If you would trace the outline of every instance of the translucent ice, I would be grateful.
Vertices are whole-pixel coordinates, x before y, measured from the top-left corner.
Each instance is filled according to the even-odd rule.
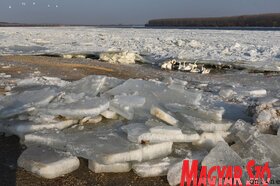
[[[181,178],[182,169],[183,165],[183,161],[181,161],[177,163],[173,165],[172,165],[168,171],[167,176],[168,183],[172,186],[174,186],[180,184]],[[185,155],[185,160],[189,160],[190,165],[194,159],[199,161],[199,164],[207,154],[207,152],[203,151],[195,151],[189,150],[190,152],[186,154]]]
[[[131,163],[126,162],[122,163],[118,163],[106,165],[107,164],[101,164],[97,162],[94,160],[89,160],[88,164],[88,168],[92,171],[96,173],[112,173],[129,172],[131,169]]]
[[[172,152],[172,142],[161,143],[157,144],[148,145],[144,145],[132,143],[127,140],[124,134],[119,131],[121,123],[113,123],[101,127],[96,125],[90,126],[85,126],[85,129],[81,131],[73,129],[67,129],[62,132],[53,131],[39,132],[31,134],[26,135],[25,138],[24,143],[28,145],[37,144],[50,146],[57,149],[65,150],[77,156],[92,160],[96,160],[100,163],[106,164],[110,164],[121,163],[131,161],[145,161],[157,158],[166,156]]]
[[[189,134],[183,134],[181,130],[177,128],[173,127],[170,127],[166,125],[153,127],[149,129],[145,124],[144,124],[138,123],[140,124],[132,124],[122,127],[122,128],[127,134],[129,140],[133,142],[144,143],[150,143],[171,142],[191,142],[195,141],[199,139],[199,135],[197,133]]]
[[[193,134],[179,134],[175,135],[171,133],[172,134],[156,133],[144,133],[138,137],[138,141],[139,143],[144,142],[151,143],[168,142],[192,142],[196,141],[200,139],[199,135],[195,133]]]
[[[169,126],[165,125],[167,126],[159,126],[153,127],[149,129],[151,133],[163,134],[167,134],[168,136],[168,134],[173,135],[171,134],[175,135],[179,135],[183,134],[181,130],[182,129],[176,128],[178,127]]]
[[[39,107],[47,105],[56,95],[57,93],[56,89],[46,88],[43,89],[30,91],[25,91],[19,94],[8,96],[1,100],[1,105],[5,106],[4,107],[4,108],[0,110],[0,118],[6,118],[10,117],[26,112],[28,112],[30,108],[35,107]]]
[[[122,83],[124,81],[119,79],[110,77],[91,75],[93,76],[88,76],[80,80],[72,82],[72,83],[65,87],[64,88],[63,90],[67,93],[71,93],[87,95],[93,97],[100,93],[102,93]]]
[[[127,132],[127,137],[129,141],[137,143],[139,142],[139,137],[144,134],[149,132],[149,128],[145,125],[141,123],[132,123],[134,124],[124,125],[122,128],[122,129],[126,134]],[[140,142],[141,144],[141,141]]]
[[[58,116],[59,115],[72,118],[78,118],[90,116],[93,117],[97,116],[109,108],[109,103],[106,99],[102,98],[96,98],[90,98],[79,100],[79,101],[67,104],[63,104],[53,105],[46,110],[47,113],[50,114]]]
[[[113,102],[117,104],[124,105],[124,106],[137,107],[142,107],[145,103],[145,98],[140,96],[128,95],[117,95],[117,97],[116,95],[112,101]]]
[[[63,152],[55,151],[51,149],[43,147],[30,147],[22,153],[18,160],[18,166],[24,168],[24,169],[44,178],[51,179],[59,177],[72,172],[78,168],[80,164],[78,158],[75,157],[69,154]]]
[[[278,165],[280,162],[280,156],[279,137],[275,135],[263,134],[260,135],[256,137],[250,137],[247,141],[242,142],[238,142],[231,147],[246,161],[253,159],[255,160],[257,164],[264,164],[265,162],[269,162],[269,165],[272,166]]]
[[[109,155],[101,157],[102,161],[106,164],[110,164],[114,163],[130,161],[140,161],[138,162],[146,161],[169,155],[172,151],[172,142],[164,142],[162,143],[154,144],[142,146],[142,147],[135,150],[128,150],[130,151],[120,153],[116,153]]]
[[[120,95],[124,94],[129,95],[137,95],[143,97],[145,97],[146,100],[144,105],[143,108],[148,114],[152,105],[157,105],[160,103],[166,103],[164,104],[171,103],[190,104],[194,105],[199,104],[201,97],[201,92],[197,91],[186,90],[183,92],[179,92],[175,90],[171,89],[168,88],[165,83],[164,83],[157,81],[147,81],[135,79],[130,79],[128,80],[122,84],[106,92],[107,95]]]
[[[221,131],[226,131],[231,127],[232,123],[228,122],[218,121],[204,120],[200,118],[184,115],[193,126],[196,131],[212,132]]]
[[[61,78],[52,77],[48,77],[45,76],[41,77],[35,77],[29,78],[18,80],[16,82],[17,86],[22,87],[29,86],[27,87],[31,86],[48,85],[52,85],[61,87],[65,86],[69,84],[69,82],[59,79]]]
[[[110,102],[110,110],[114,111],[115,112],[124,118],[128,120],[132,120],[134,116],[134,108],[130,106],[125,105],[121,105],[117,103],[113,102]]]
[[[217,143],[217,144],[203,160],[202,162],[202,166],[212,167],[215,166],[226,166],[230,165],[231,166],[244,165],[244,163],[240,156],[233,150],[231,149],[227,143],[221,141]]]
[[[220,96],[224,98],[229,98],[233,96],[233,95],[237,93],[235,92],[231,89],[221,89],[219,93]]]
[[[7,121],[3,126],[4,130],[8,132],[9,133],[22,137],[26,134],[46,129],[58,129],[62,130],[63,129],[71,126],[79,122],[76,120],[66,120],[68,121],[63,121],[55,123],[53,123],[37,124],[32,122],[26,121]]]
[[[200,135],[200,139],[196,141],[193,142],[193,145],[201,147],[203,147],[209,150],[216,146],[218,143],[222,141],[222,142],[226,141],[224,139],[224,137],[228,134],[224,132],[220,132],[210,133],[205,132]]]
[[[133,171],[139,176],[142,177],[151,177],[162,176],[167,175],[167,173],[170,167],[177,162],[181,160],[173,157],[164,157],[166,158],[157,159],[146,162],[138,163],[134,163],[132,166]]]
[[[110,103],[110,109],[114,111],[123,117],[129,120],[132,120],[134,115],[134,108],[143,106],[145,103],[145,97],[127,95],[123,95],[121,96],[115,96],[115,97]]]

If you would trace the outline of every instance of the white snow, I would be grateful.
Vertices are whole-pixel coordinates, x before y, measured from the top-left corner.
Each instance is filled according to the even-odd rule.
[[[0,49],[0,54],[28,54],[51,53],[74,53],[114,51],[126,51],[149,55],[157,59],[169,58],[190,59],[198,59],[224,61],[261,61],[269,63],[280,61],[280,44],[279,39],[280,35],[280,31],[251,31],[229,30],[214,30],[170,29],[148,29],[114,28],[78,27],[34,28],[20,28],[1,28]]]

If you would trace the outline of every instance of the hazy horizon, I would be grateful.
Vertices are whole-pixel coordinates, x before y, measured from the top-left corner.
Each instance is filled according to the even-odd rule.
[[[236,0],[232,1],[224,0],[143,0],[105,0],[101,1],[93,0],[83,0],[79,1],[75,0],[1,0],[0,5],[0,22],[29,23],[33,24],[37,23],[46,24],[90,24],[94,25],[127,24],[137,24],[141,25],[147,23],[150,19],[171,18],[211,17],[231,16],[252,14],[275,13],[279,13],[280,1],[278,0]]]

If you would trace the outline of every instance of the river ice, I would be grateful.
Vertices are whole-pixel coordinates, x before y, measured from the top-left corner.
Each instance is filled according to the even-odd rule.
[[[138,176],[149,177],[166,175],[170,185],[175,185],[179,183],[180,173],[183,159],[195,160],[199,158],[203,165],[230,165],[248,161],[253,157],[260,165],[267,161],[276,168],[280,163],[279,136],[275,135],[279,129],[278,119],[279,100],[272,97],[271,91],[261,95],[248,93],[252,90],[262,90],[235,86],[231,87],[235,94],[230,96],[220,92],[229,85],[217,83],[210,83],[205,86],[189,81],[170,79],[161,81],[157,80],[130,79],[125,80],[103,76],[92,75],[71,83],[58,78],[42,77],[36,77],[24,79],[14,79],[10,93],[0,98],[0,131],[8,135],[13,134],[19,136],[23,144],[27,145],[27,150],[21,155],[18,162],[21,167],[40,176],[48,178],[54,178],[70,172],[78,168],[79,164],[77,157],[87,159],[89,169],[97,173],[108,172],[127,172],[132,169]],[[275,120],[270,134],[263,134],[259,124],[255,125],[238,119],[244,117],[246,109],[240,106],[243,106],[257,118],[261,117],[259,110],[271,108],[275,110]],[[38,146],[46,148],[48,150],[38,151]],[[240,107],[228,106],[234,103]],[[41,164],[48,168],[40,169]],[[63,166],[67,162],[67,167]]]
[[[55,28],[1,28],[0,33],[0,54],[31,54],[54,53],[66,54],[69,53],[89,53],[109,51],[128,51],[150,56],[154,59],[179,58],[179,59],[200,60],[233,61],[249,61],[253,62],[260,61],[269,63],[272,62],[280,62],[280,31],[251,31],[229,30],[167,29],[145,29],[123,28],[107,28],[85,27],[57,27]]]

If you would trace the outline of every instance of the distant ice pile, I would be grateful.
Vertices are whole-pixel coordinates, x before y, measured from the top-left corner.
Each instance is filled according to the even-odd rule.
[[[222,62],[235,62],[240,61],[259,62],[265,62],[269,64],[273,62],[280,62],[280,44],[279,39],[280,35],[280,31],[252,31],[230,30],[168,29],[142,29],[120,28],[106,28],[84,27],[61,27],[57,28],[1,28],[0,35],[0,55],[11,54],[40,54],[49,53],[58,54],[81,53],[87,53],[92,54],[96,52],[114,52],[127,51],[131,59],[135,58],[135,54],[150,56],[154,59],[153,62],[160,60],[173,58],[176,59],[199,60],[208,60]],[[121,57],[114,55],[114,57],[109,57],[111,62],[122,61]]]
[[[14,81],[13,88],[8,96],[0,96],[0,130],[8,135],[13,134],[19,136],[27,148],[18,159],[18,165],[28,171],[48,179],[58,177],[76,170],[79,166],[79,161],[77,157],[87,159],[89,169],[95,173],[110,172],[127,172],[132,170],[141,177],[166,176],[170,186],[179,184],[183,159],[199,160],[202,165],[243,165],[248,160],[255,159],[259,165],[267,161],[277,170],[280,163],[280,138],[276,134],[279,127],[279,100],[270,101],[260,97],[266,97],[263,91],[254,90],[250,91],[222,89],[214,94],[193,88],[189,88],[188,82],[177,79],[168,79],[164,81],[133,79],[124,80],[105,76],[89,76],[77,81],[67,82],[57,78],[41,77],[36,77]],[[224,118],[226,108],[214,106],[216,102],[228,99],[241,100],[245,97],[260,100],[251,105],[250,110],[256,115],[257,127],[241,120],[235,121]],[[263,116],[262,112],[276,113],[270,123],[265,125],[274,126],[274,133],[263,134],[259,126],[264,126],[259,120],[267,122],[267,115]]]

